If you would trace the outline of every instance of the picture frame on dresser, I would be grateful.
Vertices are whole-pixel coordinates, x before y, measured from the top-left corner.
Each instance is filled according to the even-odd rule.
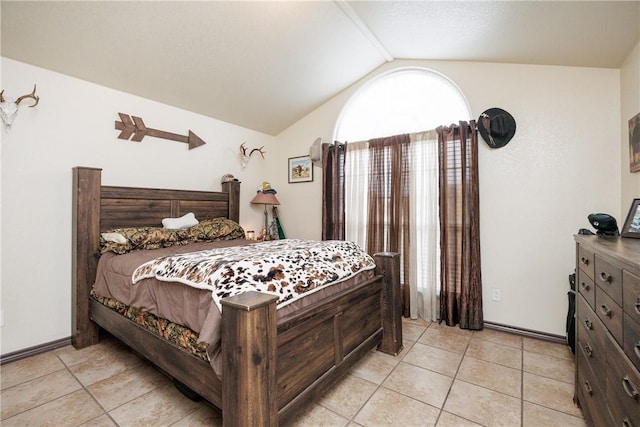
[[[621,231],[621,236],[623,237],[640,238],[640,198],[635,198],[632,203],[628,213],[623,227]]]

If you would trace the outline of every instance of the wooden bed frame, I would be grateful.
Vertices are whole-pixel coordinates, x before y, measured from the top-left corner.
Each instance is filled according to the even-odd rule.
[[[158,226],[163,218],[180,216],[191,211],[199,218],[222,216],[239,221],[239,182],[222,183],[222,192],[174,190],[105,186],[101,186],[101,169],[78,167],[73,169],[73,325],[72,344],[78,349],[95,344],[99,341],[99,328],[103,328],[180,383],[221,409],[225,426],[275,426],[290,420],[311,402],[318,398],[368,352],[377,346],[380,351],[395,355],[402,350],[401,297],[399,279],[399,253],[376,253],[376,276],[372,280],[299,312],[277,319],[276,312],[276,297],[258,292],[249,292],[222,300],[222,354],[223,379],[218,378],[210,364],[173,345],[99,303],[90,297],[98,263],[100,233],[111,228],[127,226]]]

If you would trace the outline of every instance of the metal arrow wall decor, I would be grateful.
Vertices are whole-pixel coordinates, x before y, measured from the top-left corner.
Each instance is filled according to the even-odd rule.
[[[122,131],[118,136],[119,139],[129,140],[139,142],[146,136],[150,136],[180,142],[187,143],[189,150],[207,144],[190,130],[187,136],[150,128],[147,128],[142,119],[142,118],[121,113],[118,113],[121,121],[115,121],[115,129]]]

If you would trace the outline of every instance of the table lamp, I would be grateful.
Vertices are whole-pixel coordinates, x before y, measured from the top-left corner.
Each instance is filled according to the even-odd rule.
[[[274,193],[266,193],[262,191],[258,191],[255,197],[251,200],[251,204],[264,204],[264,231],[263,235],[265,240],[269,240],[267,232],[268,232],[268,218],[267,205],[279,205],[279,202]]]

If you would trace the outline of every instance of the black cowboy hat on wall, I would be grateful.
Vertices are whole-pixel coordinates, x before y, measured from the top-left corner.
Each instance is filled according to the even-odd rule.
[[[515,134],[516,128],[516,124],[515,120],[511,114],[504,110],[499,108],[491,108],[484,111],[477,120],[477,129],[487,144],[492,148],[499,148],[504,146],[512,139]]]

